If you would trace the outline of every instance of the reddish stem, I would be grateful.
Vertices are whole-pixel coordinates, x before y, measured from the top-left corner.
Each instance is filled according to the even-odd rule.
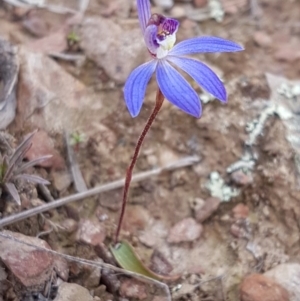
[[[118,241],[119,236],[124,216],[127,200],[128,192],[129,190],[132,177],[133,170],[138,158],[139,153],[144,140],[155,119],[157,115],[160,110],[164,100],[164,97],[159,88],[156,95],[156,104],[153,111],[148,120],[139,138],[135,147],[134,154],[132,158],[131,162],[127,170],[126,175],[125,184],[123,192],[122,206],[117,228],[115,235],[115,243],[119,242]]]

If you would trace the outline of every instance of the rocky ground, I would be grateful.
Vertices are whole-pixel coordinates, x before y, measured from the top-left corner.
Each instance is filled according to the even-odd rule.
[[[194,158],[184,167],[174,167],[132,185],[121,238],[130,242],[145,264],[156,273],[175,276],[167,283],[174,300],[233,301],[300,301],[300,255],[299,250],[300,186],[300,79],[300,0],[281,1],[277,0],[154,0],[152,12],[165,13],[182,21],[177,40],[202,35],[215,35],[244,44],[245,51],[240,53],[198,55],[199,59],[210,65],[223,79],[229,95],[228,104],[224,105],[213,99],[193,83],[204,103],[203,116],[198,120],[188,116],[165,102],[144,144],[135,172],[145,172],[175,164],[179,159]],[[137,139],[154,105],[156,88],[154,79],[150,84],[140,117],[132,119],[125,107],[122,90],[125,81],[131,70],[146,60],[147,56],[138,25],[135,1],[113,0],[74,1],[67,0],[38,2],[44,7],[36,8],[23,5],[34,1],[1,1],[0,5],[0,141],[1,161],[10,156],[27,134],[38,129],[32,139],[32,146],[24,155],[24,160],[35,160],[41,156],[52,155],[50,159],[42,161],[28,171],[49,181],[51,185],[35,184],[12,178],[20,201],[19,206],[3,184],[2,168],[0,173],[1,185],[0,214],[0,300],[53,300],[57,301],[102,300],[168,300],[166,286],[142,280],[105,265],[117,266],[109,250],[119,214],[122,191],[120,187],[2,226],[5,218],[80,192],[123,178]]]

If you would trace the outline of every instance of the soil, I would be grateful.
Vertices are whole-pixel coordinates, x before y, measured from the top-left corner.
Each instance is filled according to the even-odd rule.
[[[278,51],[296,42],[299,46],[300,22],[300,1],[258,0],[260,13],[256,16],[250,8],[250,3],[233,14],[226,14],[222,23],[210,20],[188,23],[188,18],[182,18],[182,26],[178,34],[179,40],[192,36],[195,32],[232,39],[244,45],[245,51],[238,53],[199,55],[198,57],[217,70],[224,80],[229,96],[226,106],[214,101],[203,105],[203,116],[199,119],[188,116],[172,106],[166,100],[144,143],[135,172],[145,171],[168,164],[170,160],[195,155],[200,156],[200,162],[190,167],[169,171],[132,185],[121,238],[129,241],[146,265],[151,266],[151,253],[159,251],[173,268],[171,274],[183,275],[180,280],[170,285],[174,292],[180,286],[196,285],[186,293],[174,293],[174,298],[181,300],[239,300],[239,286],[244,276],[254,272],[263,273],[283,262],[299,262],[299,226],[300,211],[298,203],[300,197],[298,172],[295,163],[296,152],[287,139],[287,128],[277,113],[269,116],[254,144],[249,147],[245,144],[250,135],[246,130],[248,124],[258,119],[271,99],[272,92],[266,78],[267,72],[296,81],[300,76],[300,59],[291,60],[288,51],[285,58],[277,59]],[[154,105],[156,89],[155,79],[150,82],[141,114],[133,120],[126,110],[122,95],[122,84],[108,85],[112,80],[91,60],[79,66],[69,61],[56,60],[64,69],[93,91],[102,102],[103,112],[85,124],[83,132],[85,138],[76,149],[76,158],[88,189],[124,177],[138,137]],[[109,246],[112,241],[118,218],[123,189],[117,189],[45,213],[43,223],[38,216],[9,226],[8,229],[34,236],[48,229],[50,223],[60,225],[65,219],[101,221],[106,230],[105,246]],[[201,237],[193,241],[173,244],[167,242],[168,233],[175,224],[189,217],[195,217],[194,202],[200,199],[208,200],[211,194],[206,185],[212,172],[217,172],[230,187],[239,189],[239,194],[221,203],[218,209],[204,222]],[[58,227],[51,232],[42,236],[54,250],[67,254],[90,259],[101,257],[93,247],[82,244]],[[22,23],[24,16],[16,18],[16,12],[2,3],[0,7],[0,34],[15,44],[23,44],[38,39],[26,31]],[[249,148],[254,155],[254,169],[249,171],[252,177],[248,182],[240,184],[227,172],[227,168],[236,162],[240,161]],[[48,134],[55,140],[55,148],[67,160],[62,131]],[[75,193],[74,187],[59,192],[51,183],[49,189],[55,199]],[[236,218],[233,209],[239,204],[244,204],[250,211],[244,218]],[[13,124],[8,129],[9,134],[19,140],[28,128],[21,130]],[[37,173],[50,179],[55,178],[55,172],[49,168],[36,168]],[[69,280],[90,288],[85,284],[84,273],[73,273]],[[266,46],[254,39],[260,31],[273,42]],[[47,14],[44,9],[35,12],[41,14],[49,24],[54,24],[53,14]],[[152,300],[157,291],[147,285],[147,300]],[[10,213],[5,211],[9,207],[2,208],[4,216],[27,208],[19,209],[14,206]],[[69,53],[82,54],[81,48],[69,48]],[[89,8],[86,15],[97,16],[97,12]],[[101,300],[110,300],[108,296],[104,290]],[[106,3],[91,1],[91,7]],[[60,15],[55,22],[65,22]],[[115,14],[107,16],[115,21]],[[116,300],[119,292],[114,293]]]

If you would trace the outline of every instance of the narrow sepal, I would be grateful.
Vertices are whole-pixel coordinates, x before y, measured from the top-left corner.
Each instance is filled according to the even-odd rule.
[[[201,62],[197,60],[189,58],[184,57],[168,56],[168,60],[177,66],[184,71],[189,75],[203,88],[208,92],[221,101],[226,102],[227,98],[226,90],[223,84],[216,74],[207,66]]]
[[[150,0],[137,0],[137,6],[138,16],[141,28],[143,33],[144,33],[148,22],[151,16],[151,13]]]

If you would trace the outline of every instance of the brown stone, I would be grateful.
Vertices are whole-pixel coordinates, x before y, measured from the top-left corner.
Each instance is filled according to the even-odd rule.
[[[54,265],[54,256],[50,253],[15,241],[11,239],[0,237],[0,259],[10,271],[16,280],[26,287],[31,287],[42,288],[47,281],[49,281]],[[51,249],[47,242],[35,237],[29,237],[22,234],[4,230],[0,233],[7,235],[31,245],[48,249]]]
[[[54,143],[53,141],[45,131],[41,130],[36,133],[35,134],[32,139],[32,145],[28,152],[26,154],[26,159],[30,160],[34,160],[40,157],[48,155],[52,155],[52,157],[44,161],[39,163],[38,165],[44,167],[50,167],[56,169],[64,169],[66,166],[64,160],[58,152],[54,147]]]
[[[144,284],[134,279],[125,279],[121,282],[120,291],[120,295],[123,297],[128,298],[132,298],[140,300],[147,298],[146,288]]]
[[[248,206],[245,205],[241,203],[240,203],[236,205],[232,210],[235,219],[245,219],[247,218],[249,214],[249,210]]]
[[[208,2],[207,0],[193,0],[194,6],[200,8],[202,8],[206,6]]]
[[[167,240],[170,243],[191,242],[197,239],[201,236],[203,229],[202,225],[197,223],[193,218],[185,218],[173,226],[169,232],[169,234]]]
[[[221,202],[220,198],[212,197],[210,198],[208,198],[203,206],[197,210],[196,209],[195,216],[196,220],[201,223],[210,217],[218,208]]]
[[[77,235],[76,239],[77,241],[85,243],[89,245],[95,246],[99,244],[103,243],[104,240],[106,236],[105,229],[101,223],[88,220],[82,220],[79,224],[78,230],[77,231]]]
[[[289,301],[289,296],[287,290],[285,289],[279,284],[273,280],[263,275],[259,274],[253,274],[246,277],[243,281],[240,287],[240,295],[241,301]]]
[[[253,178],[252,174],[249,173],[249,174],[244,173],[242,170],[236,170],[231,174],[231,178],[235,184],[241,185],[244,186],[253,183]]]
[[[272,43],[272,39],[269,35],[264,32],[260,31],[256,31],[253,36],[254,42],[259,46],[264,47],[262,48],[269,47]]]
[[[63,282],[58,288],[57,297],[53,300],[56,301],[65,301],[69,300],[76,301],[93,301],[93,297],[92,297],[87,289],[77,284],[73,283],[69,283]]]

